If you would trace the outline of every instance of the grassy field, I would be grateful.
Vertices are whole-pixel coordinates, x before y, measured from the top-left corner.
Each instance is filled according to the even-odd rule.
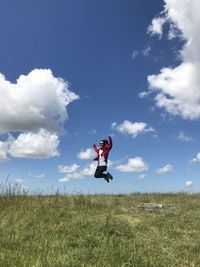
[[[145,194],[117,195],[82,195],[64,196],[60,195],[44,196],[40,195],[34,196],[18,195],[11,192],[0,196],[0,266],[4,267],[23,266],[50,266],[54,267],[59,266],[83,266],[116,267],[120,266],[161,267],[175,266],[186,267],[200,267],[200,194],[189,195],[184,193],[170,194]],[[155,202],[163,205],[163,209],[143,209],[137,207],[150,202]]]

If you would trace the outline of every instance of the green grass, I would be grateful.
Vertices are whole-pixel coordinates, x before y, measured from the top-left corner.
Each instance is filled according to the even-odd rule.
[[[200,194],[189,195],[184,193],[170,194],[135,194],[128,195],[83,195],[63,196],[58,194],[50,196],[34,196],[11,194],[1,194],[0,199],[0,266],[4,267],[23,266],[44,266],[68,266],[73,267],[83,266],[116,267],[120,266],[161,267],[175,266],[186,267],[195,267],[200,266]],[[154,202],[163,204],[165,208],[162,213],[151,211],[139,210],[138,205],[145,202]]]

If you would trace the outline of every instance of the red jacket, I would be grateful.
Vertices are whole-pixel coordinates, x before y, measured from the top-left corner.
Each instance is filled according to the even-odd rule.
[[[111,136],[107,137],[109,138],[109,143],[104,146],[103,149],[102,156],[106,157],[105,158],[106,164],[108,160],[108,157],[109,153],[112,148],[112,140]],[[98,155],[93,159],[95,160],[99,160],[99,147],[98,149],[95,143],[94,146],[93,144],[94,149]]]

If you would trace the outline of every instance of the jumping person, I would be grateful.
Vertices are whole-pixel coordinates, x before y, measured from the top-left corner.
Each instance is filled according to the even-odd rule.
[[[112,148],[112,139],[110,135],[109,137],[109,141],[105,139],[100,141],[99,145],[99,149],[95,144],[93,145],[95,152],[96,150],[97,156],[93,159],[97,161],[98,161],[98,165],[95,172],[94,177],[97,178],[104,178],[109,184],[109,180],[112,180],[113,178],[113,177],[109,172],[105,173],[107,169],[108,157],[109,153]]]

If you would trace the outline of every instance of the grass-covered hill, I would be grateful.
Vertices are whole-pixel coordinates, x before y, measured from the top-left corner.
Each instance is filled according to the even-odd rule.
[[[162,267],[174,266],[181,267],[195,267],[200,266],[200,194],[189,195],[184,193],[170,194],[134,194],[129,195],[83,195],[63,196],[58,194],[50,196],[4,195],[0,195],[0,266],[5,267],[23,266],[42,267],[49,266],[53,267],[60,266],[78,267],[83,266],[115,267],[119,266]]]

